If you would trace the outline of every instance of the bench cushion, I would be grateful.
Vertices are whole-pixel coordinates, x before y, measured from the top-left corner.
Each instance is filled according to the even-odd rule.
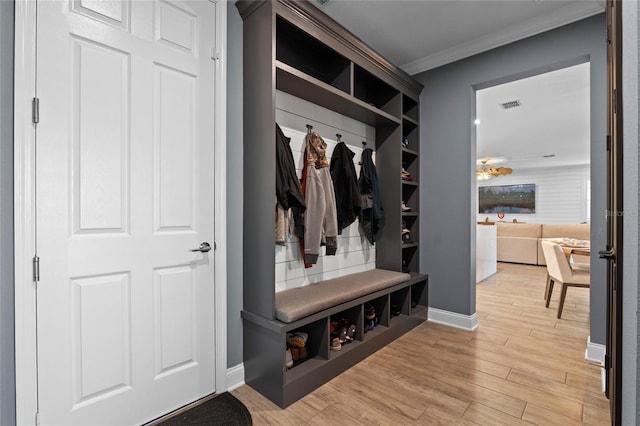
[[[380,269],[374,269],[367,271],[315,283],[305,286],[279,292],[275,294],[276,318],[282,322],[289,323],[323,310],[374,292],[410,280],[410,274]]]

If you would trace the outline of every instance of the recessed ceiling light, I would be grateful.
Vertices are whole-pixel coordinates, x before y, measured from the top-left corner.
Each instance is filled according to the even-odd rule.
[[[480,119],[475,119],[474,122],[475,125],[479,125],[481,123]]]

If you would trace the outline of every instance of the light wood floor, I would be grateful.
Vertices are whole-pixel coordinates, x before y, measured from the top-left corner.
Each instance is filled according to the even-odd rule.
[[[589,289],[569,288],[562,318],[556,319],[559,291],[555,289],[550,307],[546,310],[543,297],[546,269],[542,267],[499,263],[498,273],[477,285],[477,309],[480,326],[475,332],[464,331],[428,322],[424,323],[284,410],[279,408],[246,385],[231,392],[249,408],[255,425],[397,425],[414,424],[431,425],[444,424],[514,425],[521,424],[562,425],[609,425],[608,401],[601,391],[600,366],[583,360],[589,331]]]

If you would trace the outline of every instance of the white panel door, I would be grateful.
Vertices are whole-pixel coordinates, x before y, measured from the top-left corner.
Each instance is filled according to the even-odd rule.
[[[37,127],[37,248],[41,270],[37,296],[38,382],[40,420],[42,425],[140,424],[215,391],[214,322],[214,252],[189,251],[204,242],[214,245],[214,64],[210,56],[215,43],[215,4],[208,1],[49,0],[38,2],[37,91],[40,102],[40,121]]]

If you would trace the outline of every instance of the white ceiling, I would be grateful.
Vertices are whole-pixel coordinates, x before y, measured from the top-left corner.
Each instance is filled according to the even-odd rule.
[[[479,161],[488,160],[488,164],[497,164],[518,169],[589,164],[590,158],[590,87],[589,83],[590,67],[589,63],[582,64],[477,91],[476,98],[477,118],[481,121],[477,126],[477,157]],[[516,108],[504,109],[498,104],[518,99],[522,105]],[[546,159],[544,155],[555,155]]]
[[[554,28],[597,14],[604,10],[604,0],[421,0],[417,1],[397,0],[331,0],[323,5],[317,0],[313,3],[383,56],[409,73],[414,74],[448,63]]]
[[[331,0],[324,4],[316,0],[316,6],[357,36],[380,54],[409,73],[415,74],[603,12],[605,0]],[[479,91],[477,98],[477,110],[482,122],[478,129],[478,159],[509,159],[500,165],[517,168],[557,166],[575,164],[587,164],[589,160],[589,73],[587,64]],[[496,103],[516,99],[522,100],[522,107],[511,110],[502,110]],[[548,160],[542,157],[552,153],[557,156]]]

